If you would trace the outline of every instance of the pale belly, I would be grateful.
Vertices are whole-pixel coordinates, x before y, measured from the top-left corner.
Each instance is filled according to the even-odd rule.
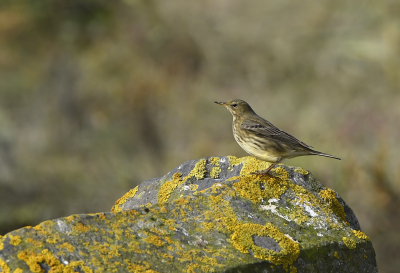
[[[235,136],[235,138],[236,142],[248,153],[253,156],[261,160],[269,162],[274,162],[278,160],[278,159],[282,157],[272,152],[265,150],[261,150],[260,148],[253,144],[249,143],[243,143],[242,141],[238,141]]]

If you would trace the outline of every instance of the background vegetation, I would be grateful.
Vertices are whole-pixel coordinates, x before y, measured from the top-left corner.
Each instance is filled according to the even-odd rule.
[[[145,180],[161,176],[185,161],[208,156],[246,155],[234,141],[231,130],[231,115],[212,101],[241,98],[249,102],[259,114],[317,149],[344,158],[342,162],[318,157],[307,157],[290,160],[284,164],[301,166],[311,171],[318,180],[337,191],[354,210],[364,231],[370,236],[376,251],[380,272],[398,272],[400,252],[399,182],[400,176],[400,4],[399,0],[362,1],[327,0],[323,1],[214,1],[138,0],[113,1],[97,0],[65,1],[3,1],[0,7],[0,234],[27,225],[35,225],[44,220],[80,213],[109,211],[115,201],[131,188]]]

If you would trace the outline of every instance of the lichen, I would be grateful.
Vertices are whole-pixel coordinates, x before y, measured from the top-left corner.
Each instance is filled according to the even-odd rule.
[[[220,172],[221,174],[221,169],[218,167],[213,167],[210,172],[210,177],[215,179],[219,178]]]
[[[286,268],[296,260],[300,252],[300,249],[298,244],[287,237],[275,227],[268,223],[264,226],[258,224],[247,223],[239,225],[231,237],[233,245],[240,251],[247,254],[250,250],[254,253],[254,257],[267,260],[276,265],[284,265]],[[278,252],[277,252],[260,247],[254,244],[253,236],[267,236],[274,239],[282,249]]]
[[[8,235],[10,239],[10,242],[8,242],[12,245],[16,246],[20,244],[21,242],[21,237],[19,236],[14,236],[10,234],[11,235]]]
[[[336,250],[334,253],[334,257],[338,259],[340,259],[340,257],[337,252]]]
[[[247,157],[239,158],[238,158],[234,156],[227,156],[229,164],[228,169],[229,170],[233,170],[233,167],[240,164],[247,159]]]
[[[3,273],[10,273],[10,268],[8,266],[6,262],[1,259],[0,260],[0,267]]]
[[[175,189],[177,187],[182,183],[183,183],[181,178],[183,174],[179,173],[174,173],[172,179],[173,180],[167,181],[161,186],[157,195],[158,204],[161,205],[167,202],[171,194]]]
[[[354,230],[353,231],[354,235],[358,238],[364,240],[369,241],[369,237],[364,233],[362,231]]]
[[[338,217],[342,219],[342,221],[346,223],[347,225],[351,225],[347,222],[346,217],[346,215],[344,211],[344,208],[339,202],[336,198],[336,192],[331,189],[327,189],[325,190],[321,190],[319,193],[319,194],[328,204],[330,208]]]
[[[115,212],[119,212],[123,210],[122,209],[121,205],[125,204],[128,199],[133,198],[136,194],[138,190],[138,186],[137,186],[133,189],[132,189],[126,194],[116,201],[114,206],[112,207],[111,211]]]
[[[184,181],[191,177],[195,177],[198,181],[199,180],[203,179],[205,174],[207,171],[205,165],[206,167],[206,160],[204,159],[202,159],[198,161],[195,166],[191,171],[187,177],[185,177]]]
[[[190,177],[195,177],[197,181],[203,179],[207,171],[205,165],[206,167],[206,160],[204,159],[200,159],[196,164],[189,174],[183,178],[181,173],[177,173],[173,174],[172,180],[167,181],[162,184],[157,195],[157,200],[159,205],[161,205],[168,201],[169,198],[172,192],[180,185],[187,181]]]
[[[352,239],[345,237],[343,237],[342,240],[346,246],[350,249],[355,249],[356,247],[356,242]]]
[[[303,169],[299,167],[297,168],[293,171],[301,174],[304,175],[304,176],[309,174],[309,172],[308,171]]]
[[[210,157],[210,161],[213,165],[218,167],[220,164],[220,158],[218,157]]]

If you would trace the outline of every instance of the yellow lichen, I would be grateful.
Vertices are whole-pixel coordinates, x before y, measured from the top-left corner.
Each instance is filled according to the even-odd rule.
[[[229,164],[228,169],[229,170],[233,170],[233,166],[239,165],[240,164],[247,159],[247,158],[248,157],[238,158],[234,156],[227,156]]]
[[[81,223],[77,223],[76,225],[72,225],[72,228],[77,231],[86,233],[86,232],[90,231],[90,227],[89,226],[85,226]]]
[[[140,199],[145,192],[146,191],[143,191],[135,198]]]
[[[334,253],[334,257],[338,259],[340,259],[340,257],[336,251]]]
[[[296,260],[300,252],[300,249],[298,244],[287,237],[272,225],[268,223],[264,226],[258,224],[247,223],[243,224],[239,224],[232,236],[232,244],[240,251],[244,253],[249,253],[249,250],[253,251],[254,257],[270,261],[271,262],[276,265],[280,265],[289,266]],[[253,236],[267,236],[274,239],[278,243],[281,248],[281,251],[277,252],[260,247],[254,244],[253,240]]]
[[[67,265],[62,264],[48,249],[44,249],[38,254],[31,251],[22,251],[18,253],[17,257],[21,260],[25,261],[29,268],[31,272],[43,272],[42,268],[40,267],[40,263],[44,263],[51,267],[51,269],[49,272],[59,273],[63,272],[64,273],[71,273],[75,272],[76,267],[80,267],[81,270],[86,273],[91,273],[93,272],[89,267],[85,266],[83,261],[72,261]]]
[[[20,244],[21,242],[21,237],[19,236],[13,236],[10,234],[9,236],[10,240],[10,244],[16,246]]]
[[[218,167],[213,167],[210,172],[210,177],[215,179],[219,178],[220,172],[221,174],[221,169]]]
[[[206,172],[206,167],[205,169],[206,164],[206,160],[204,159],[202,159],[197,162],[195,166],[191,171],[187,177],[185,177],[184,181],[191,177],[195,177],[198,181],[199,180],[203,179]]]
[[[196,191],[199,185],[197,184],[191,184],[190,187],[191,192],[192,191]]]
[[[357,238],[362,239],[368,241],[369,241],[369,237],[364,233],[362,231],[354,230],[353,231],[354,234]]]
[[[132,189],[127,193],[115,202],[115,204],[112,208],[111,211],[114,212],[118,212],[122,211],[121,205],[125,204],[127,200],[135,196],[138,190],[138,186],[137,186],[133,189]]]
[[[346,246],[350,249],[355,249],[356,247],[356,242],[353,240],[349,238],[345,237],[343,237],[342,240]]]
[[[65,243],[58,246],[58,247],[63,248],[64,248],[69,252],[73,252],[75,249],[75,247],[70,244],[66,242]]]
[[[177,173],[173,174],[172,180],[164,182],[160,188],[158,193],[157,196],[157,200],[159,205],[162,205],[167,202],[171,194],[178,186],[182,184],[190,178],[195,176],[196,180],[198,180],[203,179],[206,172],[206,160],[204,159],[200,159],[196,164],[189,174],[183,178],[181,173]]]
[[[301,174],[304,175],[304,176],[309,174],[309,172],[308,171],[303,169],[299,167],[297,168],[293,171]]]
[[[0,269],[1,269],[3,273],[10,273],[10,269],[5,261],[3,261],[0,257]]]
[[[58,239],[53,236],[52,236],[48,238],[46,238],[46,242],[50,244],[54,244],[58,242]]]
[[[211,156],[210,161],[213,165],[218,167],[220,164],[220,158],[218,157],[212,157]]]
[[[245,198],[253,202],[259,202],[263,199],[278,198],[287,190],[288,186],[287,181],[282,179],[279,177],[271,177],[269,178],[265,176],[263,177],[254,176],[250,175],[240,176],[230,178],[229,180],[240,180],[233,184],[237,194]],[[263,185],[264,189],[261,189]]]
[[[168,201],[170,195],[176,187],[182,183],[182,179],[181,178],[182,174],[180,173],[175,173],[170,181],[166,181],[160,188],[157,195],[158,204],[161,205],[162,205]]]
[[[329,207],[336,215],[342,219],[342,221],[349,225],[349,224],[346,219],[346,214],[345,216],[344,208],[339,202],[336,198],[336,196],[335,192],[331,189],[327,189],[325,190],[321,190],[319,193],[320,196],[328,203]]]
[[[290,266],[290,269],[288,273],[297,273],[297,268],[293,266]]]
[[[142,240],[150,244],[152,244],[158,247],[160,247],[164,245],[165,244],[161,239],[159,236],[154,235],[150,235],[145,238]]]

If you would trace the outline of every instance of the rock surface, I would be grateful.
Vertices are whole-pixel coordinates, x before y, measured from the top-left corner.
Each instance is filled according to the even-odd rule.
[[[251,157],[238,158],[232,157],[213,157],[186,162],[163,177],[146,181],[118,200],[111,212],[72,216],[44,222],[35,227],[27,227],[11,232],[0,238],[0,272],[203,272],[377,272],[374,249],[367,236],[360,231],[360,226],[353,212],[337,194],[314,179],[310,173],[300,168],[279,165],[271,172],[274,177],[260,177],[250,173],[266,169],[270,164]]]

